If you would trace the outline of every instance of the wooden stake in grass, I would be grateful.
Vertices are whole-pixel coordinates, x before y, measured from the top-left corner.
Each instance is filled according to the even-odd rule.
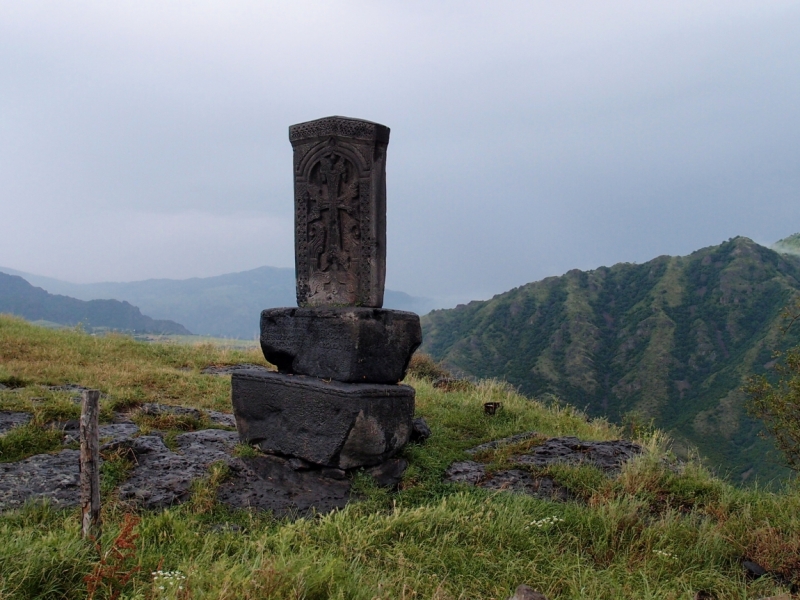
[[[87,390],[82,393],[82,402],[80,422],[80,475],[82,518],[82,538],[99,537],[101,524],[100,519],[99,445],[99,400],[100,392],[96,390]]]

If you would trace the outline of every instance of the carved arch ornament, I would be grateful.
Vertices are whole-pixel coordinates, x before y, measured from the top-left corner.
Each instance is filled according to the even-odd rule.
[[[296,200],[303,204],[302,210],[305,214],[306,259],[308,283],[306,302],[311,305],[354,304],[358,302],[359,265],[361,257],[361,212],[359,203],[361,183],[361,172],[353,155],[345,149],[337,148],[334,140],[329,140],[307,163],[304,175],[305,184],[303,194]]]

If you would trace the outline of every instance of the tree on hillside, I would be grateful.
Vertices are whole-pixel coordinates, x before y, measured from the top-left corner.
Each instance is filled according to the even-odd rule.
[[[750,395],[749,412],[764,421],[767,432],[774,436],[778,447],[785,455],[789,467],[796,471],[800,471],[800,346],[796,346],[784,353],[776,353],[777,362],[775,369],[778,376],[777,382],[772,383],[764,376],[751,377],[744,389]],[[794,305],[786,310],[785,315],[788,320],[785,332],[800,321],[800,300],[796,300]]]

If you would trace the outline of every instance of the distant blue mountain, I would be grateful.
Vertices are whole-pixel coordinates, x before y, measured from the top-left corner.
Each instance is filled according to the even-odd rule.
[[[173,320],[183,324],[195,334],[248,339],[258,337],[260,312],[266,308],[296,305],[294,269],[269,267],[265,266],[251,270],[212,277],[181,280],[157,279],[123,283],[112,282],[77,284],[0,267],[0,271],[24,277],[27,281],[52,293],[65,295],[84,300],[106,299],[110,298],[127,301],[154,318]],[[402,292],[386,290],[384,307],[424,314],[434,308],[432,300],[410,296]]]
[[[178,323],[168,320],[158,320],[142,314],[138,308],[125,301],[109,300],[95,300],[85,301],[62,295],[55,295],[32,285],[21,277],[0,272],[0,313],[10,313],[32,321],[42,320],[69,326],[81,324],[88,329],[104,328],[129,332],[189,335],[191,332]]]

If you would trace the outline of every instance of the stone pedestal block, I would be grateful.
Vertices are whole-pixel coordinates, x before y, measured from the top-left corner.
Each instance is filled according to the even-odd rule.
[[[243,443],[256,444],[267,453],[300,458],[316,465],[348,469],[379,464],[397,452],[408,442],[412,429],[415,392],[413,388],[403,385],[351,384],[321,380],[304,376],[243,370],[232,374],[232,401],[239,436]]]
[[[404,378],[412,354],[422,341],[419,316],[410,312],[368,308],[346,307],[319,307],[315,308],[279,308],[264,310],[261,315],[261,345],[266,359],[277,366],[281,373],[304,375],[343,382],[360,383],[396,383]]]

